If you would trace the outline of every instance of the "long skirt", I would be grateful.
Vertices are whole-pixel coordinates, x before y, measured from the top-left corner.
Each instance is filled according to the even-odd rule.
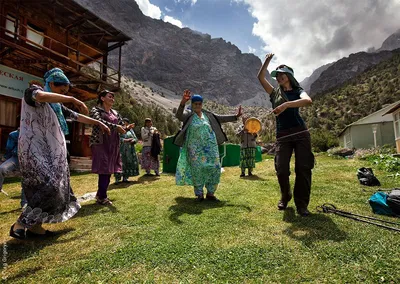
[[[147,147],[143,147],[141,161],[141,168],[147,171],[151,170],[158,171],[160,165],[158,157],[156,158],[155,158],[151,156],[151,147],[149,146],[145,146]]]
[[[70,184],[70,174],[67,159],[67,155],[65,138],[60,126],[56,115],[48,103],[36,103],[36,106],[29,106],[23,99],[22,104],[20,133],[18,149],[20,168],[22,176],[22,188],[28,201],[28,205],[19,218],[19,223],[27,228],[42,223],[56,223],[68,220],[78,212],[80,206],[72,191]]]

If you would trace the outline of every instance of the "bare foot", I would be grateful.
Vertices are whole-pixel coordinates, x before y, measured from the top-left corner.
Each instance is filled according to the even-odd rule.
[[[43,225],[36,225],[34,226],[30,228],[29,227],[29,231],[30,231],[36,234],[45,234],[46,232],[46,230],[41,226]]]
[[[17,222],[14,224],[14,231],[18,230],[19,229],[24,229],[24,226],[23,226]]]

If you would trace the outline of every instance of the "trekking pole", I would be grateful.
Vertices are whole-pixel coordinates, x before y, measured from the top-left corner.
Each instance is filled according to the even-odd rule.
[[[340,210],[339,210],[332,204],[326,203],[321,206],[317,206],[316,210],[320,213],[331,213],[344,217],[358,221],[378,226],[379,227],[395,231],[400,232],[400,228],[392,227],[381,224],[382,222],[383,223],[392,224],[400,227],[400,223],[388,221],[377,218],[366,216]],[[372,220],[377,221],[381,223],[378,223],[370,221],[368,220]]]

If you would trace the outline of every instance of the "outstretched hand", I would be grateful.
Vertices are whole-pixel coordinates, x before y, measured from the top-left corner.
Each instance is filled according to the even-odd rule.
[[[277,116],[283,112],[288,108],[288,104],[286,103],[284,103],[280,105],[273,110],[273,113]]]
[[[187,89],[186,89],[183,94],[181,102],[183,104],[187,104],[185,103],[191,99],[191,91]]]
[[[89,112],[87,106],[81,101],[75,98],[74,98],[73,102],[74,106],[78,109],[78,112],[84,115],[88,115]]]
[[[98,125],[100,128],[103,134],[104,133],[105,133],[109,135],[111,134],[111,132],[108,126],[107,126],[103,123],[99,121],[98,124]]]

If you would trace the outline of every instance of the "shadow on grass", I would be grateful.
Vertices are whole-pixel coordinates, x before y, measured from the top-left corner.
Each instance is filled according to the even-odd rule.
[[[81,208],[78,212],[74,218],[79,218],[88,216],[92,215],[97,214],[99,210],[106,209],[108,209],[107,212],[101,212],[101,214],[104,214],[110,212],[114,213],[118,213],[118,211],[116,207],[112,205],[111,206],[101,205],[100,205],[96,203],[93,203],[89,204],[83,204]]]
[[[229,204],[225,201],[220,201],[218,202],[205,200],[199,203],[195,198],[177,197],[175,200],[177,204],[170,207],[169,210],[173,212],[169,218],[172,222],[179,224],[184,223],[178,218],[185,214],[194,215],[198,215],[202,214],[204,210],[226,207],[236,207],[241,208],[250,212],[252,211],[249,206],[241,205]]]
[[[264,178],[262,178],[255,174],[251,175],[253,176],[246,176],[241,178],[247,180],[251,180],[258,181],[256,180],[266,181],[266,179]]]
[[[142,184],[141,182],[137,181],[130,181],[126,182],[122,182],[116,183],[111,184],[108,188],[108,190],[119,189],[127,188],[133,185]]]
[[[147,174],[140,176],[137,181],[137,182],[142,184],[144,183],[153,182],[158,180],[162,177],[153,175],[145,175]]]
[[[19,212],[17,213],[22,213],[22,209],[20,208],[16,209],[15,209],[8,211],[2,212],[1,211],[0,216],[10,214],[15,213]]]
[[[59,238],[65,235],[74,230],[74,229],[69,228],[63,230],[57,231],[53,231],[57,234],[52,237],[49,237],[41,239],[28,239],[23,241],[14,239],[11,239],[4,243],[0,244],[3,252],[2,256],[4,264],[8,266],[14,263],[31,257],[39,252],[46,247],[55,244],[61,244],[71,242],[78,240],[82,236],[77,236],[66,239],[59,240]],[[24,271],[19,272],[18,274],[6,279],[8,281],[26,277],[28,273],[29,274],[34,274],[42,268],[40,267],[34,267]],[[35,262],[31,264],[34,266]]]
[[[338,242],[344,241],[347,237],[347,232],[340,230],[330,217],[322,214],[312,214],[307,217],[303,217],[296,215],[294,210],[292,207],[288,207],[284,212],[283,221],[290,223],[291,225],[290,227],[284,230],[285,234],[294,239],[300,241],[306,246],[312,246],[314,242],[322,240],[328,240]]]

